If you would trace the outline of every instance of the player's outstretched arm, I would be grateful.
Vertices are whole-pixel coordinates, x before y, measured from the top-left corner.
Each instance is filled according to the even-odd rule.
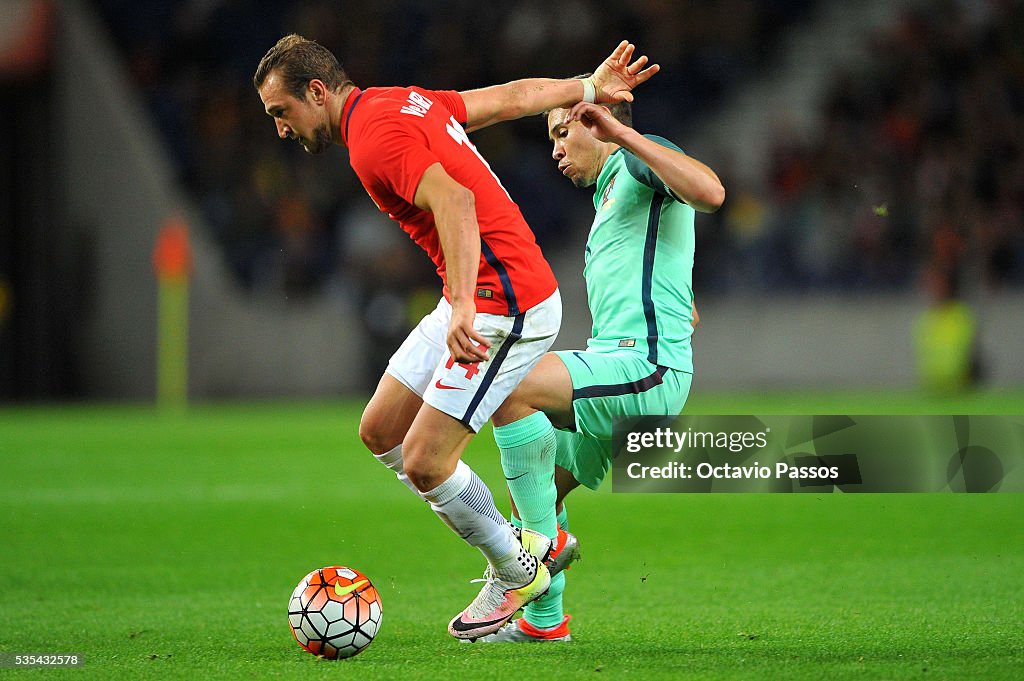
[[[467,130],[471,131],[504,121],[541,113],[556,108],[565,108],[586,99],[602,103],[633,100],[632,90],[657,73],[660,67],[656,65],[647,66],[648,58],[644,55],[633,60],[635,46],[624,39],[588,79],[570,79],[564,80],[544,78],[523,79],[501,85],[461,92],[467,111]]]
[[[724,203],[725,190],[716,173],[703,163],[687,155],[648,139],[634,129],[623,124],[612,116],[608,109],[602,106],[579,102],[571,109],[567,120],[579,120],[594,137],[604,142],[612,142],[629,150],[647,165],[671,190],[678,197],[700,212],[710,213],[715,211]]]
[[[447,283],[451,299],[452,316],[447,337],[447,344],[453,358],[458,362],[469,363],[487,360],[486,349],[490,344],[474,327],[475,313],[475,293],[480,257],[480,236],[473,193],[450,176],[438,162],[425,171],[416,190],[414,204],[433,215],[445,261]]]

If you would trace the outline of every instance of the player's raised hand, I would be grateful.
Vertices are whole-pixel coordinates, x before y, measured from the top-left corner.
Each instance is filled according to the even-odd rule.
[[[620,101],[633,102],[631,90],[645,82],[660,70],[660,65],[654,64],[646,67],[649,58],[644,54],[633,61],[635,46],[624,39],[595,71],[591,77],[596,89],[596,102],[601,103],[612,103]]]
[[[590,133],[594,137],[603,142],[619,142],[623,133],[631,130],[613,116],[605,106],[583,102],[579,102],[570,109],[566,122],[579,121]]]

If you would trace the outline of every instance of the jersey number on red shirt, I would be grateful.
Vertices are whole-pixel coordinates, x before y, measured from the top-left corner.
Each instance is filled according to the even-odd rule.
[[[483,164],[499,186],[503,190],[511,202],[511,197],[484,157],[480,153],[470,140],[464,129],[452,115],[450,121],[446,126],[448,134],[461,146],[465,146],[469,148]]]

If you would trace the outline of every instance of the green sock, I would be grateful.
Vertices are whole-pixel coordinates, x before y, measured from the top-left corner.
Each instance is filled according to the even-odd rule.
[[[558,523],[555,510],[557,494],[554,481],[554,456],[556,448],[555,432],[546,416],[540,411],[523,419],[494,429],[495,438],[500,450],[503,470],[521,521],[515,525],[541,532],[553,539],[557,538]],[[523,615],[529,623],[539,628],[550,628],[560,625],[563,618],[562,595],[565,583],[564,574],[553,576],[548,592],[539,599],[528,604]]]
[[[547,593],[541,598],[527,605],[524,611],[524,615],[527,621],[534,626],[541,628],[549,628],[557,626],[562,623],[564,613],[562,595],[565,588],[566,573],[562,572],[555,576]],[[567,507],[563,501],[562,510],[556,514],[556,518],[559,528],[564,531],[568,531]]]
[[[558,626],[562,623],[564,616],[562,595],[565,587],[565,573],[561,572],[553,577],[548,591],[540,598],[528,604],[524,609],[524,618],[533,626],[546,629]],[[512,515],[509,520],[515,527],[522,528],[523,524],[521,519]],[[565,518],[564,506],[563,511],[559,516]]]
[[[558,525],[556,520],[555,505],[557,494],[554,481],[554,457],[556,446],[555,432],[546,415],[541,412],[536,412],[527,417],[506,425],[494,428],[494,436],[501,453],[501,461],[508,486],[524,527],[540,532],[553,539],[557,536]]]
[[[559,626],[562,622],[564,617],[562,596],[565,588],[565,573],[561,572],[552,577],[549,590],[540,598],[527,604],[524,610],[524,616],[527,622],[538,628],[548,629]]]
[[[563,507],[561,511],[556,514],[556,520],[560,529],[566,532],[569,532],[569,525],[567,517],[567,508],[563,501]],[[514,526],[521,529],[523,526],[522,520],[514,515],[510,515],[510,523]]]

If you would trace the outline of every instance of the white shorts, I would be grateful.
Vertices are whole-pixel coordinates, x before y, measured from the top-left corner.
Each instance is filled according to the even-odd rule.
[[[471,364],[456,364],[447,348],[446,340],[451,316],[451,304],[442,297],[434,311],[424,317],[390,359],[386,372],[418,395],[428,404],[458,420],[477,432],[514,389],[550,348],[556,338],[561,320],[561,296],[557,290],[549,298],[525,312],[513,317],[481,313],[475,315],[474,328],[491,343],[488,361]]]

